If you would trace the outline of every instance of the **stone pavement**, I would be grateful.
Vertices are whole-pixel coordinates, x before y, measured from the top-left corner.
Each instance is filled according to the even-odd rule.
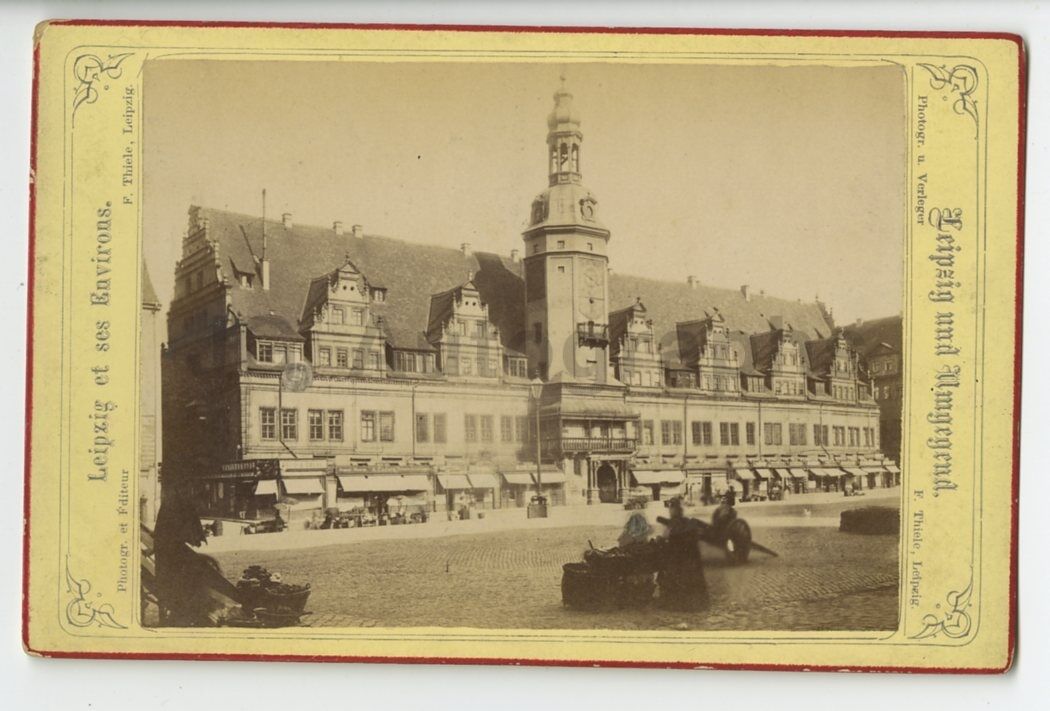
[[[562,607],[560,596],[561,565],[580,560],[589,540],[597,547],[613,546],[620,527],[594,525],[486,532],[426,539],[378,540],[292,551],[241,551],[217,555],[228,577],[255,562],[282,573],[286,581],[312,583],[307,625],[321,627],[426,626],[496,628],[813,630],[834,629],[890,629],[896,626],[898,603],[898,537],[845,534],[829,527],[754,527],[755,539],[781,554],[776,559],[755,553],[746,566],[728,567],[718,551],[707,554],[706,574],[712,602],[710,610],[698,613],[678,613],[651,608],[600,613],[575,612]]]
[[[436,515],[426,524],[419,524],[331,530],[288,530],[281,533],[246,535],[227,535],[211,538],[203,552],[213,555],[233,551],[251,551],[268,552],[383,540],[429,538],[498,531],[543,529],[591,525],[608,525],[621,526],[630,514],[619,504],[551,506],[549,519],[527,519],[525,509],[518,508],[484,511],[485,517],[461,521],[449,521]],[[839,514],[843,509],[868,505],[900,506],[901,487],[869,490],[864,497],[848,498],[839,493],[817,493],[793,496],[781,502],[750,502],[737,504],[739,514],[754,525],[771,526],[814,526],[837,527]],[[656,516],[665,514],[665,508],[661,502],[652,502],[644,512],[652,522]],[[708,520],[714,507],[697,507],[687,509],[687,514]]]

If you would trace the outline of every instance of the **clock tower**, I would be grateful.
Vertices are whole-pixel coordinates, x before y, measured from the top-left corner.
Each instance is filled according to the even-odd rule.
[[[527,348],[530,375],[549,381],[604,383],[608,380],[608,268],[607,245],[611,233],[599,221],[597,200],[581,183],[581,122],[562,78],[562,85],[554,95],[554,107],[548,118],[547,153],[550,186],[533,200],[529,224],[523,235],[525,246],[524,272],[525,276]]]

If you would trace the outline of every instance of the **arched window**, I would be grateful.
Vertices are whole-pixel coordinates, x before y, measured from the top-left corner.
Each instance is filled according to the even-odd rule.
[[[573,172],[579,172],[579,146],[574,144],[571,149],[572,155],[572,159],[571,164]]]

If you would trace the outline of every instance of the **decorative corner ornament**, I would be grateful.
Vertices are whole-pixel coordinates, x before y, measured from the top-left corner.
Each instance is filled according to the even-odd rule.
[[[937,66],[929,64],[919,63],[931,75],[930,80],[931,87],[937,90],[949,88],[949,93],[941,98],[947,100],[951,94],[956,94],[956,99],[953,105],[953,109],[957,114],[970,116],[975,124],[975,139],[979,132],[980,125],[976,99],[972,98],[972,94],[976,91],[979,82],[977,70],[972,65],[957,65],[950,70],[944,65]]]
[[[945,597],[948,609],[937,614],[927,614],[922,619],[924,626],[922,630],[910,638],[917,640],[932,638],[942,634],[949,639],[962,639],[969,635],[972,630],[972,618],[968,610],[972,606],[971,601],[973,586],[972,572],[970,581],[963,590],[949,592]],[[942,605],[937,603],[936,607],[940,609]]]
[[[101,598],[101,593],[95,593],[96,601],[89,598],[92,587],[88,580],[78,580],[71,572],[67,555],[65,572],[66,576],[67,592],[74,596],[65,607],[66,620],[75,627],[83,628],[95,625],[115,629],[127,629],[126,625],[117,622],[113,615],[115,609],[111,604],[107,603],[98,604],[96,599]]]
[[[129,52],[116,55],[110,55],[104,60],[93,54],[86,54],[78,56],[73,65],[73,74],[78,83],[75,89],[72,110],[73,118],[81,105],[95,103],[100,95],[97,85],[103,78],[116,79],[122,75],[123,71],[121,64],[134,53]],[[108,90],[108,84],[102,83],[102,90]]]

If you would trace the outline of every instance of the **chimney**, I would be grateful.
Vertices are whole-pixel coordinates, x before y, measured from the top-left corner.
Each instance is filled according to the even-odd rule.
[[[363,237],[363,227],[359,224],[354,224],[351,229],[351,234],[354,239],[359,239]]]
[[[344,233],[343,223],[340,221],[333,221],[333,230],[336,235],[343,235]]]
[[[774,330],[782,330],[784,326],[783,316],[776,315],[769,318],[770,327]]]
[[[472,254],[471,243],[467,242],[463,242],[460,247],[461,251],[464,256],[469,256]]]
[[[697,277],[694,275],[687,276],[687,285],[692,289],[696,289],[699,283]]]
[[[745,301],[750,302],[751,300],[751,293],[750,286],[745,284],[740,287],[740,291]]]
[[[510,253],[510,258],[513,263],[516,263],[520,261],[520,251],[517,249],[512,249]]]
[[[285,228],[291,229],[293,225],[292,218],[292,213],[287,212],[282,214],[282,223]]]
[[[270,263],[269,259],[263,259],[261,262],[261,278],[263,290],[269,290],[270,286]]]

